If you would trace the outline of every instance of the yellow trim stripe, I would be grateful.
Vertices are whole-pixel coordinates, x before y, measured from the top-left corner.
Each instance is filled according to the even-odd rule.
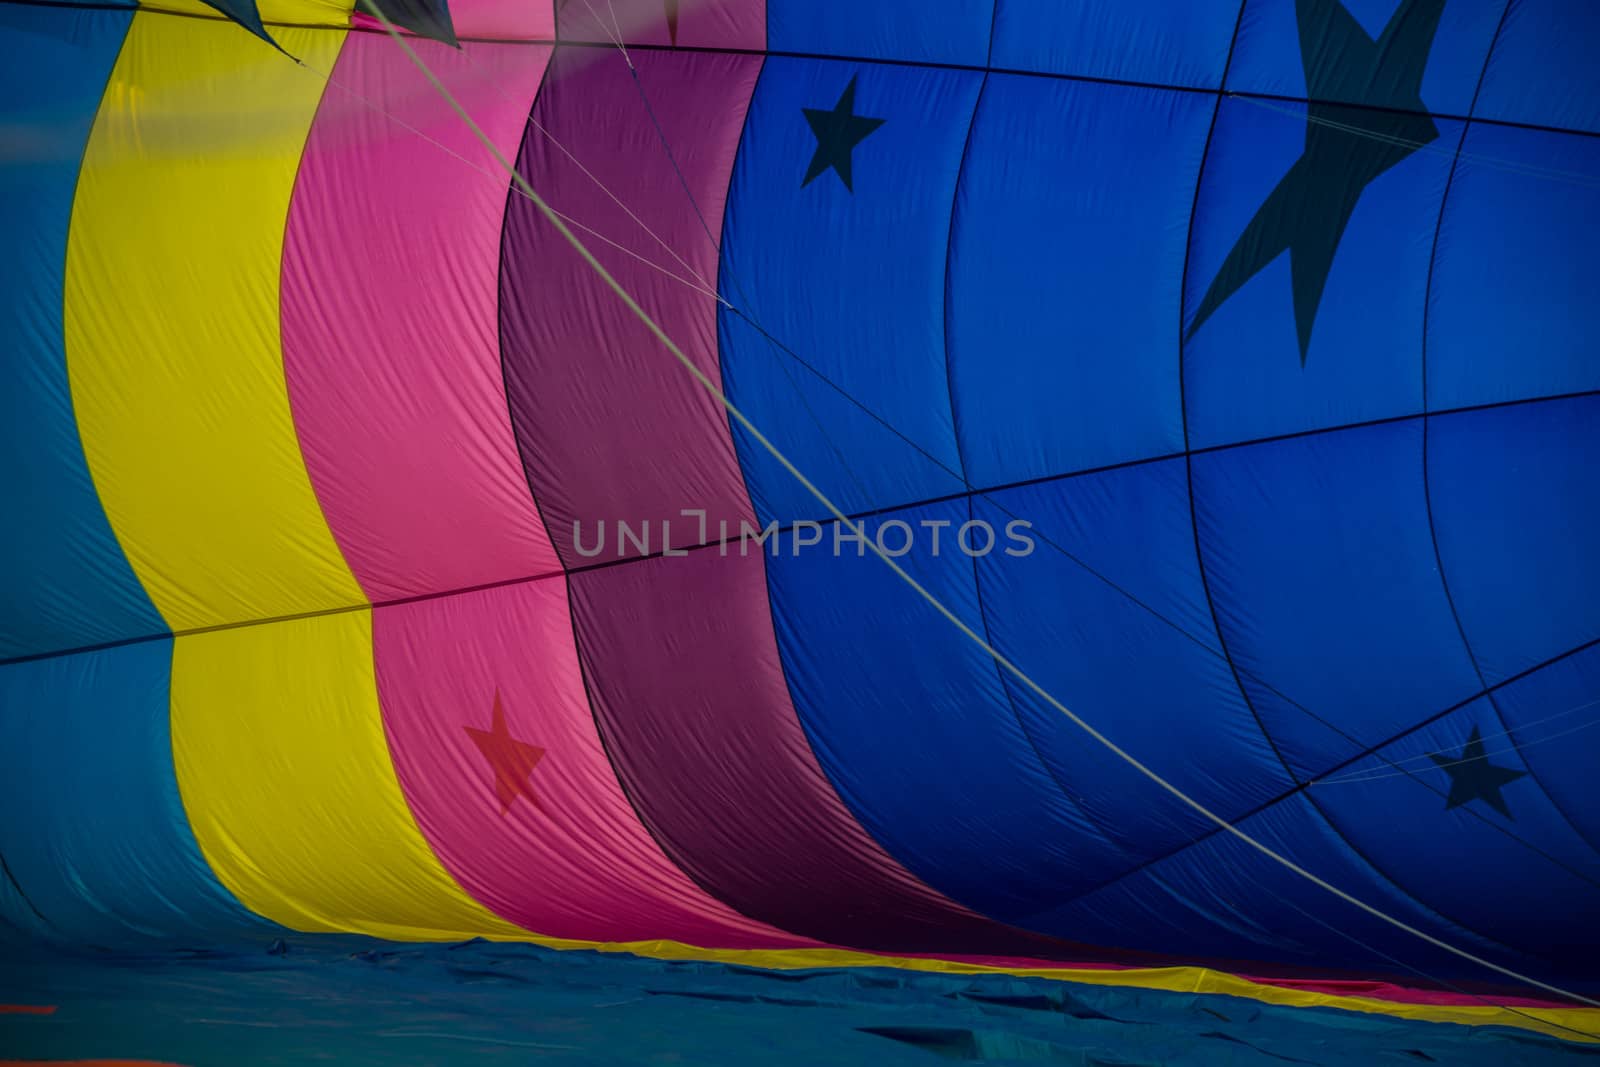
[[[179,790],[201,850],[218,879],[248,908],[289,928],[310,932],[350,931],[400,941],[492,937],[519,941],[529,936],[473,901],[445,871],[423,838],[401,791],[383,730],[372,660],[369,610],[176,637],[172,673],[172,739]]]
[[[1235,996],[1286,1007],[1327,1008],[1368,1013],[1415,1021],[1512,1027],[1577,1042],[1600,1044],[1600,1009],[1579,1008],[1505,1007],[1491,1002],[1459,1005],[1410,1003],[1371,997],[1333,994],[1270,984],[1202,967],[1134,968],[1117,970],[1093,968],[1015,968],[936,959],[886,956],[840,949],[748,950],[707,949],[671,941],[601,943],[545,938],[523,934],[511,938],[487,934],[488,940],[519,940],[552,948],[625,953],[647,958],[715,962],[780,970],[853,967],[882,967],[943,974],[996,974],[1142,989]]]
[[[141,12],[135,15],[87,146],[71,222],[64,309],[69,378],[89,468],[112,525],[138,577],[172,630],[316,611],[365,600],[328,529],[310,482],[293,425],[283,371],[279,331],[279,275],[284,225],[303,147],[324,83],[239,26]],[[326,30],[284,30],[284,45],[323,71],[331,68],[346,33]]]

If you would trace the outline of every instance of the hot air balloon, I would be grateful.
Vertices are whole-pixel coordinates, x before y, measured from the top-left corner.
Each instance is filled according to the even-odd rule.
[[[1600,106],[1600,8],[1565,0],[529,0],[173,0],[159,4],[1,1],[0,316],[5,400],[0,426],[0,915],[9,943],[121,952],[343,934],[414,944],[482,940],[774,969],[898,967],[910,974],[1040,976],[1150,990],[1214,989],[1268,1004],[1506,1026],[1564,1041],[1600,1040],[1600,798]]]

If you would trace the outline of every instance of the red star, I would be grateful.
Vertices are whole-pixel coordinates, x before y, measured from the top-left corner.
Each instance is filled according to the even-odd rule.
[[[544,749],[512,738],[508,730],[499,693],[495,693],[491,728],[488,732],[468,725],[465,729],[489,764],[495,775],[495,792],[500,804],[501,816],[507,814],[518,795],[524,796],[540,813],[545,811],[528,781],[532,771],[545,754]]]

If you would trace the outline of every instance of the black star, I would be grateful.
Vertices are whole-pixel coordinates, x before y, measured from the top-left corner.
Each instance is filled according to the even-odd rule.
[[[1188,328],[1186,340],[1233,294],[1284,251],[1290,252],[1293,298],[1301,361],[1304,365],[1314,320],[1339,243],[1367,184],[1439,135],[1420,96],[1420,87],[1445,0],[1403,0],[1377,41],[1373,41],[1339,0],[1295,0],[1309,107],[1304,151],[1256,213],[1221,266]],[[1360,100],[1373,107],[1395,110],[1369,110],[1318,102],[1332,99]]]
[[[1454,760],[1434,753],[1429,757],[1450,776],[1451,784],[1446,810],[1453,809],[1480,798],[1506,818],[1513,818],[1501,794],[1502,787],[1525,776],[1527,772],[1496,766],[1488,762],[1479,728],[1475,725],[1460,757]]]
[[[830,168],[837,173],[848,190],[852,191],[851,155],[854,148],[886,120],[855,115],[854,108],[857,78],[853,77],[832,110],[802,108],[803,112],[817,141],[817,146],[802,184],[802,188]]]

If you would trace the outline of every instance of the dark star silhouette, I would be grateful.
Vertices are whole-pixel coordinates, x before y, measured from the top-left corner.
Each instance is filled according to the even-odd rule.
[[[672,46],[676,47],[678,40],[679,18],[679,0],[664,0],[664,13],[670,41]]]
[[[446,0],[381,0],[383,12],[392,23],[419,36],[437,41],[461,49]],[[357,9],[365,12],[369,9],[366,4],[358,2]]]
[[[1479,729],[1476,724],[1459,758],[1452,759],[1438,754],[1430,754],[1430,758],[1450,776],[1451,786],[1445,810],[1451,810],[1479,798],[1508,819],[1513,817],[1500,791],[1504,786],[1525,776],[1527,772],[1496,766],[1488,761]]]
[[[883,125],[885,120],[855,115],[854,108],[857,80],[854,76],[832,110],[802,108],[817,142],[817,146],[802,184],[802,188],[831,168],[836,172],[847,189],[852,192],[852,152],[866,137]]]
[[[529,777],[545,753],[545,749],[511,738],[500,697],[497,691],[494,700],[491,729],[487,731],[469,726],[464,728],[489,764],[495,776],[495,791],[502,816],[507,814],[518,796],[524,796],[539,812],[545,810],[533,791]]]
[[[1296,9],[1309,107],[1304,151],[1259,209],[1219,269],[1189,326],[1185,341],[1233,294],[1284,251],[1290,253],[1293,300],[1301,360],[1304,364],[1317,311],[1340,241],[1368,184],[1439,135],[1420,96],[1420,86],[1446,0],[1403,0],[1377,41],[1373,41],[1340,0],[1297,0]],[[1317,102],[1333,99],[1353,100],[1386,111]]]

